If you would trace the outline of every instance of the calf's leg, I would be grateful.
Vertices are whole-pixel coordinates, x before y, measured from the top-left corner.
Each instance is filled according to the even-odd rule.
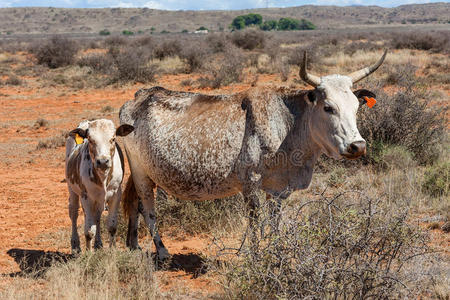
[[[69,214],[71,221],[72,225],[71,246],[72,252],[73,254],[81,252],[79,235],[77,229],[77,221],[79,210],[79,196],[76,194],[69,188]]]
[[[97,235],[97,229],[98,229],[94,218],[95,214],[94,207],[92,203],[91,204],[87,195],[82,195],[81,198],[81,202],[82,204],[85,217],[84,232],[85,237],[86,241],[86,248],[87,250],[91,250],[92,245],[91,244],[92,239]]]
[[[117,229],[117,219],[118,209],[121,197],[121,188],[119,188],[117,192],[109,199],[108,208],[108,216],[107,223],[108,231],[110,235],[110,247],[115,247],[115,236]]]

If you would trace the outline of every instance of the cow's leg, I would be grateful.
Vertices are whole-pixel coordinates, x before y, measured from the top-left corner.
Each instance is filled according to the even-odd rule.
[[[272,232],[278,232],[278,229],[281,218],[281,202],[282,198],[281,197],[277,197],[274,199],[270,194],[266,193],[266,202],[268,203],[269,207],[270,219],[269,221]]]
[[[110,247],[115,247],[115,236],[117,229],[117,218],[118,210],[122,192],[120,186],[118,190],[112,197],[110,197],[108,205],[108,216],[107,223],[108,231],[110,235]]]
[[[129,216],[128,227],[126,243],[126,246],[133,250],[136,249],[141,249],[141,248],[138,243],[138,231],[139,221],[138,206],[140,202],[137,198],[136,200],[131,203],[130,202],[130,207],[128,213]]]
[[[94,215],[95,215],[94,207],[90,202],[89,204],[89,199],[86,195],[82,195],[81,198],[81,202],[82,204],[85,217],[84,232],[85,237],[86,241],[86,248],[87,250],[91,250],[91,243],[92,239],[96,236],[97,231],[97,227],[95,221]]]
[[[256,229],[257,222],[259,218],[259,207],[260,205],[258,192],[260,190],[254,187],[248,186],[243,188],[243,193],[244,199],[247,204],[249,212],[249,224],[251,231],[255,231]]]
[[[152,236],[154,244],[155,244],[158,256],[161,259],[165,259],[169,257],[169,252],[165,247],[160,237],[156,227],[155,200],[155,196],[154,189],[156,189],[156,185],[151,179],[146,176],[143,176],[139,178],[133,174],[133,178],[138,196],[141,200],[142,204],[142,214],[144,218],[146,224],[149,229]]]
[[[79,210],[79,196],[76,194],[69,188],[69,215],[71,220],[72,226],[71,246],[72,252],[73,254],[81,252],[79,235],[77,229],[77,221]]]

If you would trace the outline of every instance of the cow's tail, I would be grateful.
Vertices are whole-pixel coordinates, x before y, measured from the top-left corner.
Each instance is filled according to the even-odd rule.
[[[132,208],[138,200],[138,197],[132,176],[130,175],[127,182],[125,189],[122,195],[122,203],[125,219],[126,217],[127,219],[130,214]]]

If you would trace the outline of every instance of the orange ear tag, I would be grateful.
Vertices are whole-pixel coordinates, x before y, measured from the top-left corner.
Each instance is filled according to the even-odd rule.
[[[75,136],[75,140],[77,145],[82,144],[84,140],[79,134],[76,134]]]
[[[372,98],[370,98],[366,96],[363,97],[366,102],[366,105],[370,108],[372,108],[376,103],[376,99],[371,97]]]

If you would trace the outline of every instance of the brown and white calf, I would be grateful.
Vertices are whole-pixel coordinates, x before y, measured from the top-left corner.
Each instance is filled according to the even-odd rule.
[[[116,136],[125,136],[133,131],[134,127],[126,124],[122,125],[116,129],[112,120],[101,119],[92,121],[84,121],[75,129],[70,132],[66,144],[65,174],[69,192],[69,213],[72,223],[72,231],[71,244],[72,252],[80,252],[80,242],[77,230],[77,221],[80,198],[85,218],[84,232],[86,239],[86,248],[91,250],[91,240],[95,236],[94,248],[102,248],[102,243],[100,233],[100,219],[106,203],[108,204],[108,215],[107,224],[110,235],[110,246],[115,246],[115,235],[117,227],[117,214],[122,192],[121,188],[124,172],[124,161],[122,152],[115,140]]]

